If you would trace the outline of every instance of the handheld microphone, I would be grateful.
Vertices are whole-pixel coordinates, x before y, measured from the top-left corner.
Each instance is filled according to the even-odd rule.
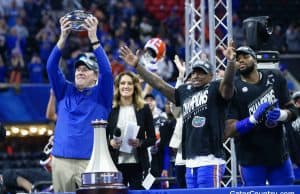
[[[122,140],[121,136],[121,132],[120,128],[115,128],[114,131],[113,137],[117,143],[120,143]]]

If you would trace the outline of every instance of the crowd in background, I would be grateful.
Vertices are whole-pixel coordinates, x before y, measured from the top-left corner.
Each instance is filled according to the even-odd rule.
[[[99,2],[93,1],[34,1],[30,0],[18,1],[1,1],[0,8],[0,38],[1,58],[0,63],[1,69],[0,78],[1,82],[19,83],[21,82],[40,83],[48,82],[45,73],[45,64],[50,52],[58,37],[59,31],[58,18],[69,11],[77,9],[83,9],[92,13],[97,17],[100,22],[98,35],[105,50],[108,54],[115,75],[129,68],[122,63],[118,56],[117,50],[120,44],[126,42],[133,48],[140,48],[144,45],[146,41],[155,36],[166,37],[165,40],[169,46],[167,55],[171,57],[175,51],[181,48],[184,43],[182,31],[175,32],[172,26],[183,26],[173,19],[167,19],[163,21],[158,21],[151,17],[151,15],[143,10],[143,1],[103,1]],[[63,58],[62,65],[68,79],[73,81],[74,68],[70,66],[79,53],[79,48],[83,51],[88,50],[89,46],[85,31],[71,34],[70,40]],[[179,40],[167,40],[167,34],[172,34]],[[172,74],[165,78],[172,79]],[[163,28],[169,28],[168,32]],[[171,46],[170,42],[174,43]]]
[[[46,61],[58,37],[59,31],[58,18],[72,10],[79,9],[87,10],[95,15],[100,22],[98,34],[101,43],[108,54],[112,67],[114,76],[125,70],[133,70],[118,58],[118,49],[121,44],[126,43],[133,50],[143,47],[146,41],[153,37],[159,36],[166,42],[167,46],[166,60],[159,67],[158,72],[165,81],[174,81],[178,73],[178,71],[172,61],[176,52],[182,58],[184,58],[184,17],[181,6],[174,4],[169,12],[161,17],[156,17],[151,11],[147,1],[130,0],[110,1],[101,1],[95,0],[91,1],[79,0],[74,1],[68,0],[8,0],[0,2],[0,82],[13,83],[48,83],[45,68]],[[274,31],[269,43],[269,47],[282,53],[296,53],[300,52],[300,26],[296,17],[295,21],[291,20],[289,24],[278,22],[274,22]],[[71,34],[70,41],[65,52],[61,64],[68,80],[74,81],[74,68],[71,64],[77,56],[79,52],[88,50],[89,46],[86,32],[76,32]],[[237,1],[233,1],[233,36],[237,46],[245,44],[242,26],[242,19],[238,16],[251,9],[251,3],[247,4]],[[153,11],[163,9],[164,8],[161,6]],[[205,40],[208,41],[208,33]]]

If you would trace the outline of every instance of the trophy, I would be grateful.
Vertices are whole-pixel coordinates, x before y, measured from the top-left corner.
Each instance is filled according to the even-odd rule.
[[[87,17],[93,15],[89,13],[84,11],[85,10],[75,10],[73,11],[72,11],[66,14],[64,17],[68,18],[69,21],[71,21],[72,29],[72,30],[77,31],[83,31],[86,30],[82,27],[84,23],[84,21]]]
[[[106,134],[106,128],[107,122],[103,120],[96,120],[91,122],[94,128],[94,141],[92,155],[88,165],[85,171],[81,176],[82,180],[82,184],[80,188],[76,190],[76,194],[127,194],[128,189],[122,182],[123,178],[121,172],[119,172],[113,162],[108,149]]]

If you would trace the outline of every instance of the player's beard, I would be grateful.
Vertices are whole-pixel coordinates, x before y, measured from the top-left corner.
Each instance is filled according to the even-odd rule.
[[[254,71],[255,64],[254,63],[253,61],[251,65],[246,67],[247,68],[245,68],[241,70],[240,68],[238,72],[243,76],[247,77],[250,73]]]

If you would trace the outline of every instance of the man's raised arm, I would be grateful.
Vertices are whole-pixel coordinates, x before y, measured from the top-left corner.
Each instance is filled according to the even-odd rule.
[[[143,79],[153,87],[159,91],[170,101],[174,103],[175,103],[175,89],[171,85],[167,83],[161,78],[157,75],[147,70],[143,65],[139,64],[140,63],[140,59],[138,53],[138,51],[135,55],[127,46],[122,46],[120,49],[120,56],[126,63],[135,68],[136,68],[138,74],[140,74]]]
[[[234,78],[236,71],[236,66],[235,68],[236,62],[236,55],[235,46],[233,41],[230,41],[227,48],[225,48],[221,46],[220,48],[222,51],[227,60],[227,66],[224,75],[223,79],[221,81],[220,85],[219,90],[223,98],[228,100],[231,99],[234,93]]]

